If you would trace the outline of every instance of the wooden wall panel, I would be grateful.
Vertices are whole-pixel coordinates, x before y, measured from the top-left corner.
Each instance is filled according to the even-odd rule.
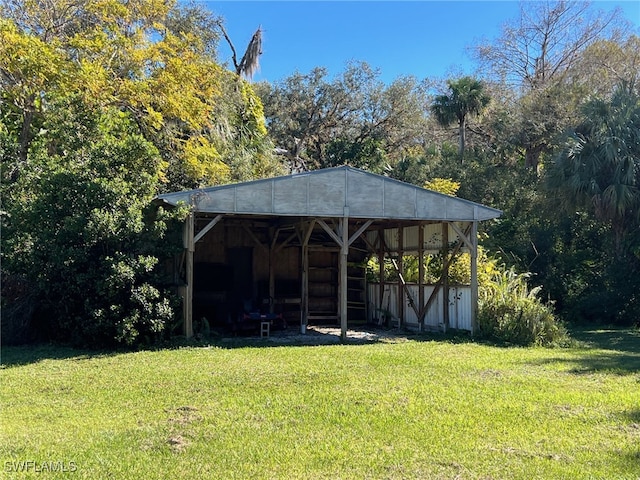
[[[225,263],[225,243],[224,226],[220,223],[214,227],[204,236],[202,240],[196,243],[195,247],[194,262],[219,263]]]
[[[212,228],[196,245],[194,259],[195,263],[204,263],[226,265],[228,261],[227,254],[228,249],[237,248],[250,248],[254,251],[252,260],[254,291],[261,296],[268,297],[269,274],[270,262],[268,247],[269,243],[266,237],[266,231],[252,230],[253,235],[249,234],[245,228],[235,225],[224,225],[224,221]],[[299,297],[301,277],[300,267],[301,259],[301,248],[297,246],[288,246],[277,250],[274,260],[274,268],[276,288],[276,295],[290,296],[296,293]]]

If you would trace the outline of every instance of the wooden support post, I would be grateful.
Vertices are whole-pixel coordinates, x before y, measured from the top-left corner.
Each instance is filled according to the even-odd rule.
[[[339,268],[340,308],[341,340],[345,341],[347,337],[347,314],[348,310],[347,305],[348,283],[347,276],[349,244],[348,217],[345,216],[341,218],[340,229],[341,227],[340,264]]]
[[[398,327],[404,326],[405,322],[405,316],[404,285],[403,278],[404,272],[403,267],[404,227],[398,227],[398,257],[397,261],[398,265],[398,290],[397,294],[398,312]]]
[[[269,313],[274,314],[275,289],[275,260],[276,248],[277,232],[272,226],[269,229],[270,240],[269,247]]]
[[[450,264],[449,255],[449,226],[448,222],[442,222],[442,245],[443,269],[441,278],[442,282],[442,303],[443,329],[445,333],[449,327],[449,268]]]
[[[308,324],[309,298],[308,291],[308,273],[309,267],[308,244],[305,242],[302,246],[302,259],[301,257],[302,265],[301,292],[301,333],[306,333],[306,329]]]
[[[418,295],[418,304],[421,311],[424,304],[424,224],[418,224],[418,285],[419,290]],[[420,317],[419,315],[418,319],[419,329],[422,332],[424,329],[424,316]]]
[[[384,237],[384,231],[381,227],[378,231],[378,237],[379,247],[378,251],[379,273],[379,303],[378,307],[379,323],[381,326],[383,317],[383,302],[384,292],[385,278],[384,263],[385,255],[384,244],[385,246]]]
[[[194,213],[190,213],[185,222],[183,233],[183,242],[186,256],[185,261],[185,284],[183,299],[183,332],[186,338],[191,338],[193,335],[193,323],[192,319],[193,309],[193,285],[194,277],[193,273],[195,244],[194,239]]]
[[[472,225],[471,234],[470,234],[473,247],[470,253],[471,261],[471,332],[473,336],[476,332],[477,326],[478,302],[478,282],[477,267],[478,245],[478,222],[476,219]],[[474,214],[477,214],[477,207],[474,207]]]
[[[302,265],[301,286],[301,332],[306,333],[308,323],[309,303],[308,276],[309,266],[308,245],[311,234],[315,225],[315,220],[312,220],[306,232],[303,233],[301,253],[302,256],[301,261]]]

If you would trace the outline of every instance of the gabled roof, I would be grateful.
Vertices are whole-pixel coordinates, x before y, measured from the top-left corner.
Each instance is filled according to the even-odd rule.
[[[285,176],[160,195],[156,198],[170,205],[191,204],[196,212],[219,214],[235,214],[269,216],[324,217],[343,217],[377,219],[471,221],[498,218],[502,211],[466,200],[446,195],[386,177],[347,166],[341,166]]]

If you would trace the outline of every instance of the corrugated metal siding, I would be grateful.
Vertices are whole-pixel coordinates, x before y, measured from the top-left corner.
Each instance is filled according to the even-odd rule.
[[[458,286],[456,287],[450,287],[449,298],[449,327],[452,328],[462,330],[471,331],[471,290],[470,286]]]
[[[309,200],[308,196],[309,192],[309,176],[284,177],[279,181],[274,184],[274,192],[273,196],[274,206],[274,213],[282,215],[290,214],[293,205],[303,215],[309,214]]]
[[[471,292],[469,286],[450,287],[449,296],[449,328],[471,331]],[[367,287],[367,296],[369,304],[368,313],[368,320],[372,321],[378,316],[381,304],[383,310],[388,310],[393,316],[396,324],[399,311],[397,301],[398,284],[385,284],[382,304],[379,300],[379,284],[369,283]],[[425,317],[425,328],[430,329],[442,329],[442,307],[443,291],[440,290]],[[419,328],[417,317],[405,294],[404,297],[405,325],[410,328]],[[419,290],[419,286],[411,283],[408,287],[413,298],[417,302]],[[428,286],[423,286],[425,301],[429,298],[435,287],[429,284]]]

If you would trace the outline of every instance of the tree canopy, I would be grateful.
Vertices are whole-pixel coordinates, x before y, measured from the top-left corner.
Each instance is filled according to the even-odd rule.
[[[640,97],[622,87],[617,89],[610,100],[593,99],[582,106],[583,121],[570,133],[549,172],[550,185],[571,211],[582,208],[592,212],[596,218],[611,227],[615,240],[615,251],[618,256],[623,253],[623,241],[629,232],[637,229],[640,224]]]
[[[269,83],[249,83],[263,47],[260,27],[239,62],[222,19],[198,3],[187,4],[173,0],[6,0],[0,4],[0,130],[3,311],[3,339],[28,332],[48,338],[105,344],[151,342],[170,334],[178,308],[172,290],[177,280],[166,276],[163,261],[181,248],[178,225],[187,211],[166,212],[150,205],[156,194],[339,165],[350,165],[421,185],[457,190],[460,197],[501,208],[503,218],[485,226],[481,242],[518,282],[526,276],[536,292],[552,301],[556,312],[566,319],[631,324],[640,319],[640,176],[639,36],[626,29],[617,10],[605,16],[587,3],[575,1],[522,2],[519,16],[503,26],[500,36],[473,46],[479,68],[476,75],[439,80],[404,76],[385,84],[374,67],[355,61],[333,76],[322,66]],[[222,64],[218,57],[219,41],[227,41],[234,51],[233,65]]]
[[[165,334],[174,317],[174,303],[157,266],[179,242],[168,242],[174,222],[182,213],[155,211],[149,203],[160,192],[274,175],[281,171],[267,134],[262,104],[247,82],[215,60],[220,20],[202,7],[162,1],[47,0],[3,2],[0,23],[0,154],[2,162],[3,284],[26,282],[41,335],[99,344],[149,341]]]
[[[263,100],[270,134],[277,146],[284,149],[291,170],[303,170],[348,164],[380,173],[390,164],[414,148],[426,130],[426,113],[427,95],[425,86],[412,77],[398,78],[388,86],[379,81],[379,73],[364,63],[355,63],[348,66],[344,72],[333,80],[328,80],[326,69],[318,68],[307,74],[297,73],[273,85],[260,85],[258,90]]]

